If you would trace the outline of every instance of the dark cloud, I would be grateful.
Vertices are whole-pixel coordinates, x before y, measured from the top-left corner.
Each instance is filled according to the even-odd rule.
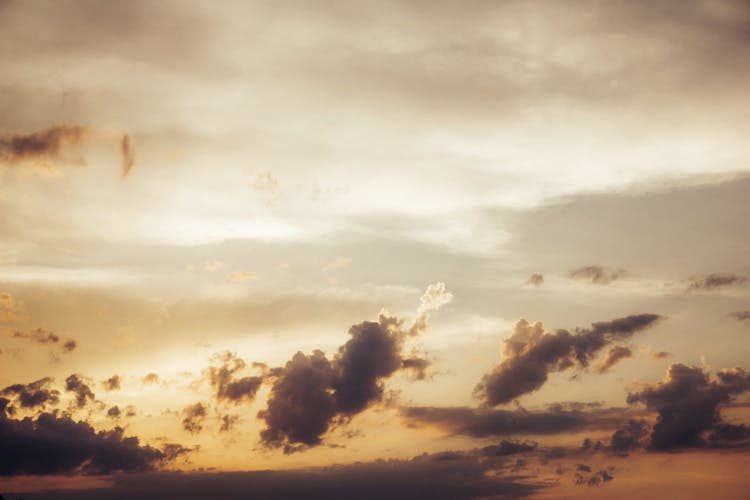
[[[95,401],[95,395],[85,379],[81,376],[77,374],[72,374],[66,379],[65,390],[68,392],[72,392],[76,394],[76,405],[79,409],[83,407],[90,401]]]
[[[374,462],[297,470],[207,473],[161,473],[145,475],[112,476],[112,487],[105,489],[38,492],[33,496],[41,500],[54,498],[58,500],[85,500],[103,498],[136,498],[144,500],[171,498],[194,500],[209,498],[236,500],[252,497],[273,500],[300,498],[338,500],[358,499],[362,500],[399,499],[465,500],[479,498],[527,498],[551,485],[522,476],[499,473],[493,469],[494,464],[479,456],[463,453],[446,454],[424,455],[405,460],[381,460]]]
[[[80,146],[89,133],[88,129],[82,126],[58,125],[36,132],[24,134],[18,134],[0,137],[0,162],[12,164],[30,160],[39,161],[47,161],[58,160],[66,148]]]
[[[623,277],[626,273],[626,271],[622,269],[615,271],[609,272],[600,266],[593,265],[582,267],[569,272],[569,277],[573,279],[581,279],[590,280],[591,283],[596,284],[608,284]]]
[[[120,409],[117,405],[110,407],[107,411],[107,416],[110,418],[118,418],[121,414],[122,413]]]
[[[550,435],[583,430],[609,430],[618,428],[623,422],[624,417],[622,409],[567,408],[559,406],[552,406],[547,411],[507,410],[500,410],[483,408],[477,409],[465,407],[404,407],[400,409],[401,417],[411,426],[427,425],[437,427],[449,433],[477,437],[519,435]]]
[[[102,385],[106,391],[110,391],[119,390],[121,386],[121,377],[116,374],[103,381],[102,380]]]
[[[258,417],[264,419],[267,427],[261,433],[262,442],[271,445],[282,445],[286,442],[299,443],[310,446],[319,444],[322,436],[328,429],[337,413],[336,401],[331,388],[335,375],[333,367],[322,351],[316,350],[309,356],[299,352],[278,371],[278,377],[273,384],[266,408],[258,413]]]
[[[688,291],[698,291],[703,290],[708,291],[735,285],[739,285],[745,282],[747,278],[733,274],[726,274],[714,273],[702,278],[692,280],[688,287]]]
[[[63,353],[71,352],[77,348],[77,342],[73,339],[65,340],[53,332],[40,328],[38,328],[29,332],[15,331],[13,335],[14,338],[25,339],[38,344],[49,344],[60,345]]]
[[[580,470],[575,474],[574,481],[575,485],[583,485],[595,487],[598,487],[614,479],[612,475],[612,470],[602,469],[592,474],[588,474],[592,469],[586,465],[585,468]]]
[[[745,321],[750,320],[750,311],[737,311],[739,312],[734,312],[730,315],[739,321]]]
[[[299,352],[283,367],[268,370],[268,375],[275,378],[266,408],[258,413],[258,417],[265,420],[266,427],[261,433],[261,439],[268,446],[283,447],[287,453],[320,444],[322,437],[332,425],[345,421],[382,399],[385,380],[398,370],[405,368],[419,371],[420,362],[415,362],[413,357],[404,358],[402,348],[406,338],[417,335],[426,329],[428,313],[452,301],[452,294],[447,292],[443,283],[430,284],[421,298],[416,318],[410,327],[405,328],[402,320],[381,313],[378,322],[365,321],[350,327],[348,341],[339,348],[333,359],[329,360],[323,352],[318,350],[309,355]]]
[[[527,320],[521,320],[516,324],[512,335],[504,341],[504,361],[483,377],[482,382],[475,387],[475,392],[489,407],[509,402],[518,397],[537,390],[546,382],[549,373],[565,370],[576,367],[586,367],[594,356],[608,344],[627,339],[637,332],[653,326],[661,317],[654,314],[637,314],[605,322],[593,323],[590,329],[577,329],[574,334],[562,329],[554,333],[546,332],[542,323],[538,322],[532,325]]]
[[[246,367],[246,363],[235,354],[227,352],[214,356],[214,360],[222,364],[217,367],[212,366],[207,371],[210,384],[215,391],[215,397],[217,401],[224,401],[238,403],[244,400],[249,401],[253,400],[264,379],[262,376],[249,376],[238,378],[234,375]]]
[[[135,153],[133,141],[130,135],[125,134],[121,139],[120,146],[123,161],[122,164],[122,174],[123,178],[127,178],[130,173],[135,166]]]
[[[671,356],[671,353],[664,351],[659,351],[657,352],[653,352],[650,356],[655,360],[661,360]]]
[[[22,408],[33,408],[40,407],[44,408],[47,405],[55,405],[59,403],[59,391],[49,387],[53,380],[51,377],[46,377],[27,384],[14,384],[4,388],[0,393],[0,396],[17,398],[17,404]]]
[[[627,425],[613,433],[610,440],[610,450],[616,454],[622,455],[626,455],[635,449],[643,447],[649,431],[649,425],[643,420],[629,420]]]
[[[544,277],[542,274],[534,273],[529,278],[526,283],[535,286],[540,286],[544,284]]]
[[[411,372],[415,380],[423,380],[426,378],[427,370],[430,367],[431,363],[429,360],[422,358],[412,356],[412,357],[402,359],[402,369],[406,370]]]
[[[239,415],[224,414],[221,418],[221,425],[219,431],[222,432],[226,432],[232,429],[239,420]]]
[[[707,442],[707,434],[711,434],[725,443],[733,434],[742,438],[743,432],[735,433],[735,428],[726,425],[721,416],[720,409],[738,395],[750,390],[750,374],[739,368],[723,370],[717,373],[717,377],[713,380],[701,367],[691,367],[681,364],[674,364],[669,367],[666,378],[657,384],[644,386],[640,391],[628,395],[627,400],[630,404],[640,403],[657,412],[657,419],[650,436],[649,447],[654,450],[670,450],[679,448],[712,444]]]
[[[197,434],[203,429],[203,425],[208,413],[208,406],[200,402],[190,405],[186,407],[181,411],[184,416],[181,427],[192,434]]]
[[[153,470],[169,461],[169,457],[162,451],[148,446],[141,445],[137,437],[125,437],[123,428],[117,427],[110,430],[97,432],[88,423],[48,413],[44,413],[33,419],[14,420],[7,417],[4,411],[0,411],[0,475],[40,475],[81,473],[89,475],[108,474],[116,472],[136,472]]]
[[[522,442],[518,441],[502,440],[500,445],[493,445],[482,448],[483,453],[488,456],[504,456],[513,455],[521,453],[527,453],[535,451],[538,445],[536,442]]]
[[[610,348],[597,368],[597,372],[602,373],[606,372],[621,360],[628,358],[633,356],[632,350],[625,346],[615,346]]]

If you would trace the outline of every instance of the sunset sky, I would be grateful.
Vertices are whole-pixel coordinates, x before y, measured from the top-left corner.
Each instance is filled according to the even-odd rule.
[[[6,498],[361,498],[750,498],[750,239],[750,5],[746,0],[624,1],[190,1],[0,0],[0,493]]]

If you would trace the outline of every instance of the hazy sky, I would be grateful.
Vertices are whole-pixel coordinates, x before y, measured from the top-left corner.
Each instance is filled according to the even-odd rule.
[[[750,221],[750,5],[745,1],[289,1],[0,1],[0,493],[11,498],[99,498],[117,494],[140,498],[520,498],[664,498],[748,498],[750,478]]]

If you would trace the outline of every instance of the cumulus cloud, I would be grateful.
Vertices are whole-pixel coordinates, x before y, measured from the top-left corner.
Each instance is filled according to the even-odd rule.
[[[747,279],[746,277],[733,274],[713,273],[701,278],[693,279],[688,286],[688,292],[697,291],[710,291],[731,286],[743,284]]]
[[[732,441],[742,440],[748,437],[747,430],[744,425],[736,426],[724,422],[719,409],[741,394],[750,391],[750,375],[741,368],[726,369],[718,372],[716,378],[712,378],[703,368],[675,363],[668,368],[665,380],[653,385],[645,385],[640,391],[628,394],[627,401],[631,404],[643,404],[649,409],[657,412],[657,419],[650,435],[648,446],[654,450],[669,450],[692,446],[725,445]]]
[[[9,419],[4,410],[7,401],[0,400],[0,435],[2,439],[2,450],[0,458],[0,475],[38,475],[83,473],[87,475],[110,474],[116,472],[128,472],[151,471],[167,463],[174,458],[174,454],[168,455],[162,450],[140,444],[138,437],[125,437],[123,429],[119,427],[109,430],[96,432],[87,422],[74,420],[45,412],[33,419],[28,417],[21,420]]]
[[[103,381],[102,380],[102,385],[106,391],[110,391],[119,390],[121,386],[121,377],[116,374]]]
[[[182,410],[183,417],[182,424],[183,429],[192,434],[200,433],[203,428],[203,424],[208,414],[208,406],[200,402],[190,405],[189,405]]]
[[[643,420],[629,420],[627,425],[613,433],[610,440],[610,450],[616,454],[625,455],[629,453],[633,450],[644,446],[647,437],[649,432],[649,425]]]
[[[16,404],[22,408],[34,408],[39,407],[43,408],[48,405],[55,405],[59,403],[59,391],[50,387],[53,379],[49,377],[46,377],[27,384],[14,384],[6,387],[0,391],[0,396],[8,398],[14,398]]]
[[[572,270],[569,273],[569,277],[573,279],[589,280],[591,283],[604,285],[621,278],[626,274],[626,271],[622,269],[614,271],[606,271],[603,267],[596,265],[591,265]]]
[[[621,360],[628,358],[633,356],[633,352],[629,347],[623,346],[614,346],[609,349],[595,370],[599,373],[605,373]]]
[[[427,370],[431,364],[429,360],[419,357],[414,356],[402,359],[402,369],[410,372],[415,380],[424,380],[427,374]]]
[[[227,352],[215,355],[213,360],[221,364],[217,366],[208,367],[207,374],[209,382],[215,392],[215,397],[218,402],[222,401],[235,403],[236,404],[244,400],[249,402],[253,400],[257,392],[264,380],[263,376],[248,376],[237,378],[236,373],[246,368],[246,362],[233,353]]]
[[[154,384],[159,383],[160,379],[159,375],[155,373],[151,372],[153,373],[149,373],[142,378],[142,383],[145,384]]]
[[[655,314],[637,314],[605,322],[597,322],[587,329],[577,329],[574,334],[564,330],[548,333],[541,322],[533,324],[524,319],[517,322],[511,336],[504,341],[504,361],[486,375],[475,389],[475,394],[483,400],[486,405],[493,406],[509,402],[518,397],[538,390],[547,380],[549,373],[567,370],[576,367],[586,367],[594,356],[609,344],[630,338],[634,333],[652,327],[661,317]]]
[[[65,389],[66,391],[75,393],[75,403],[78,408],[83,408],[87,403],[87,402],[95,400],[95,395],[86,380],[81,375],[73,374],[66,378]]]
[[[405,339],[426,329],[427,315],[450,301],[452,296],[441,282],[429,286],[421,299],[416,318],[411,327],[405,328],[402,320],[382,314],[377,322],[365,321],[349,328],[349,341],[342,345],[331,361],[319,349],[308,355],[298,352],[285,366],[268,371],[274,379],[266,409],[260,411],[257,415],[265,421],[266,427],[261,434],[262,441],[268,446],[283,447],[288,452],[296,451],[299,447],[319,445],[322,437],[332,425],[348,419],[382,399],[384,388],[383,381],[402,368],[417,369],[412,358],[405,358],[401,352]]]

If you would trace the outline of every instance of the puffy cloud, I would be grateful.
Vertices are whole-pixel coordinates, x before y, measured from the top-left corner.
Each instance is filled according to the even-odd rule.
[[[16,398],[17,404],[22,408],[33,408],[40,407],[44,408],[47,405],[55,405],[59,403],[59,391],[50,387],[54,379],[46,377],[27,384],[14,384],[6,387],[0,391],[0,396]]]
[[[688,291],[709,291],[730,286],[743,284],[747,279],[746,277],[733,274],[712,273],[702,278],[692,280],[688,287]]]
[[[142,383],[145,384],[154,384],[159,383],[160,379],[158,374],[151,372],[153,373],[149,373],[142,378]]]
[[[239,415],[226,414],[221,416],[221,425],[219,431],[222,432],[226,432],[232,429],[239,420]]]
[[[603,267],[595,265],[589,265],[573,270],[569,272],[569,277],[573,279],[581,279],[588,280],[594,284],[608,284],[623,277],[626,273],[626,271],[622,269],[615,271],[606,271]]]
[[[73,392],[76,396],[75,403],[78,408],[82,408],[90,401],[95,401],[95,395],[85,379],[81,375],[73,374],[66,378],[65,389],[68,392]]]
[[[503,362],[483,377],[482,382],[475,387],[475,392],[489,407],[509,402],[518,397],[537,390],[546,382],[549,373],[566,370],[575,367],[586,367],[591,359],[602,349],[609,344],[629,338],[635,333],[653,326],[661,317],[654,314],[637,314],[605,322],[593,323],[590,329],[577,329],[574,334],[562,329],[553,333],[545,331],[544,325],[540,322],[533,324],[524,319],[517,322],[512,335],[505,341]]]
[[[614,346],[608,350],[602,361],[597,367],[597,372],[602,373],[606,372],[621,360],[628,358],[633,356],[632,350],[628,347],[624,346]]]
[[[110,418],[118,418],[121,414],[122,412],[119,407],[120,406],[114,405],[107,410],[107,416]]]
[[[125,437],[123,429],[119,427],[109,430],[96,432],[87,422],[77,421],[45,412],[33,419],[28,417],[21,420],[9,419],[0,407],[0,435],[2,439],[2,449],[0,453],[0,475],[38,475],[61,474],[110,474],[116,472],[133,472],[153,470],[169,462],[174,456],[168,456],[164,451],[140,444],[138,437]]]
[[[102,380],[102,385],[106,391],[110,391],[119,390],[121,386],[121,377],[116,374],[103,381]]]
[[[182,421],[182,428],[194,435],[198,433],[203,429],[203,423],[208,415],[208,406],[200,402],[190,405],[189,405],[182,410],[184,417]]]
[[[656,360],[660,360],[665,359],[670,356],[671,356],[671,353],[664,351],[659,351],[657,352],[653,352],[651,355],[652,359]]]
[[[274,379],[266,409],[259,411],[258,416],[265,420],[266,427],[261,433],[262,441],[269,446],[283,446],[286,452],[295,451],[301,447],[318,445],[330,426],[362,412],[372,404],[381,400],[384,389],[383,381],[399,369],[419,369],[419,363],[412,358],[405,358],[402,353],[403,342],[409,336],[425,330],[428,312],[438,309],[452,299],[452,294],[446,291],[443,282],[429,286],[420,301],[416,319],[410,328],[405,329],[401,320],[382,314],[377,322],[365,321],[349,328],[349,341],[340,347],[333,360],[329,360],[323,352],[318,350],[309,355],[298,352],[285,366],[268,371]]]
[[[63,353],[67,353],[71,352],[77,348],[77,342],[73,339],[64,339],[55,333],[41,328],[37,328],[29,332],[15,331],[13,335],[14,338],[25,339],[31,342],[44,345],[48,344],[57,345],[61,347]]]
[[[426,372],[432,363],[428,360],[423,358],[413,356],[406,358],[402,359],[402,369],[406,370],[411,372],[415,380],[424,380],[426,377]]]
[[[750,374],[739,368],[719,371],[715,379],[699,367],[692,367],[681,364],[673,364],[668,368],[665,380],[653,385],[646,385],[639,391],[628,395],[627,400],[630,404],[640,403],[657,412],[657,419],[650,436],[649,447],[654,450],[666,450],[710,444],[720,445],[735,438],[742,439],[746,436],[741,428],[726,425],[721,416],[720,408],[738,395],[750,390]]]
[[[610,440],[610,450],[616,454],[625,455],[637,448],[641,447],[646,443],[644,441],[648,434],[649,428],[648,424],[642,420],[629,420],[627,425],[613,433]]]
[[[238,378],[234,375],[246,367],[246,363],[235,354],[227,352],[214,356],[214,360],[221,363],[219,367],[213,366],[207,370],[208,379],[215,392],[215,397],[217,401],[224,401],[238,403],[243,400],[252,401],[264,380],[262,376],[249,376]]]

